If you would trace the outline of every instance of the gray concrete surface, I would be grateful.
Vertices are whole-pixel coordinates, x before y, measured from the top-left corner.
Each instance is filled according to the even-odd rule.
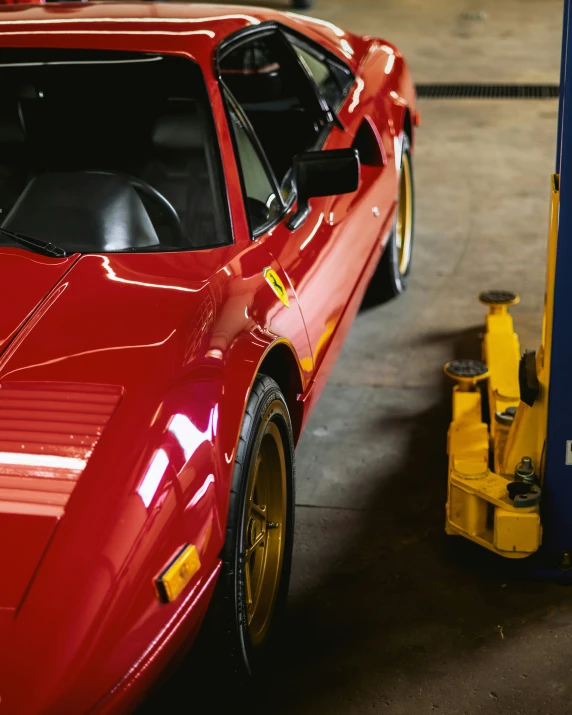
[[[556,101],[421,101],[423,124],[418,133],[415,163],[417,190],[417,229],[413,271],[409,291],[400,300],[360,313],[298,451],[298,518],[288,628],[266,684],[252,686],[241,700],[223,693],[213,677],[214,700],[208,711],[300,715],[436,715],[566,715],[572,711],[572,590],[532,579],[523,565],[506,561],[443,533],[446,471],[445,439],[450,413],[450,388],[442,374],[442,364],[454,356],[478,356],[478,336],[484,312],[474,297],[482,288],[498,287],[518,290],[523,302],[513,312],[523,347],[535,348],[539,340],[543,301],[549,178],[554,162],[557,107]],[[313,14],[354,30],[384,36],[401,45],[418,81],[558,81],[562,1],[553,0],[318,0]]]

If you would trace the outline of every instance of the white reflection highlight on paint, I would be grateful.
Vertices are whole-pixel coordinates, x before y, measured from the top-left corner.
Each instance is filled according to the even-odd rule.
[[[345,36],[345,31],[339,28],[331,23],[324,20],[319,19],[304,15],[303,18],[305,23],[310,24],[316,24],[322,26],[331,30],[336,36],[341,37]],[[295,19],[299,19],[300,15],[295,13],[285,12],[286,15]]]
[[[189,504],[189,507],[194,507],[204,496],[208,490],[211,484],[213,484],[215,480],[213,474],[209,474],[202,486],[196,492]]]
[[[218,405],[217,403],[213,409],[212,416],[212,434],[213,436],[217,434],[218,426],[218,420],[219,414]]]
[[[395,56],[396,55],[392,54],[388,57],[384,71],[386,75],[390,74],[393,68],[395,61]]]
[[[302,250],[309,244],[316,234],[320,227],[322,223],[325,215],[321,212],[319,219],[311,233],[301,245],[299,250]]]
[[[402,158],[402,141],[403,139],[401,135],[394,137],[394,147],[396,167],[399,172],[401,170]]]
[[[359,103],[361,93],[365,85],[364,80],[358,77],[356,80],[357,85],[353,95],[352,101],[348,109],[349,113],[353,112]]]
[[[166,285],[128,279],[119,277],[115,272],[111,266],[110,259],[106,256],[101,256],[103,267],[107,273],[107,277],[111,280],[121,283],[141,286],[149,288],[156,288],[160,289],[194,293],[199,292],[202,288],[195,289],[176,285]]]
[[[352,47],[347,40],[341,38],[340,43],[341,46],[345,52],[346,56],[352,57],[354,55],[354,51]]]
[[[144,23],[159,24],[204,24],[205,22],[224,21],[231,19],[241,19],[253,24],[260,24],[260,20],[250,15],[234,13],[217,16],[214,15],[207,18],[173,17],[96,17],[82,17],[49,19],[19,20],[9,19],[9,25],[21,25],[26,24],[43,25],[58,24],[56,25],[77,24],[79,25],[100,23],[111,24],[124,24],[129,23],[140,24]],[[209,30],[195,30],[189,33],[183,31],[176,34],[207,34],[214,37],[215,33]],[[5,25],[6,21],[3,18],[0,22]],[[117,34],[123,34],[123,30],[119,30]]]
[[[78,30],[32,30],[0,32],[0,36],[4,36],[55,35],[95,35],[97,36],[118,34],[123,35],[134,35],[141,36],[141,30],[121,30],[117,31],[111,30]],[[146,30],[144,35],[172,35],[177,36],[206,35],[214,38],[215,34],[211,31],[206,30],[188,31]],[[0,18],[0,24],[6,24]],[[23,21],[29,24],[33,24],[29,21]]]
[[[86,465],[86,460],[77,458],[65,457],[54,455],[46,455],[5,452],[0,452],[0,464],[29,466],[34,467],[46,467],[58,469],[67,469],[79,471],[84,469]]]
[[[166,471],[169,461],[167,454],[163,449],[159,449],[152,460],[146,473],[137,490],[145,506],[148,507],[152,500]]]
[[[179,443],[184,453],[186,463],[202,443],[212,439],[213,429],[213,416],[214,410],[211,410],[208,426],[205,432],[201,432],[191,421],[187,416],[180,414],[176,414],[171,420],[169,424],[168,429],[175,437]]]

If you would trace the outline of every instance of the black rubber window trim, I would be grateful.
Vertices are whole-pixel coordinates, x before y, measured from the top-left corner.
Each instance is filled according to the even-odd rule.
[[[268,231],[282,220],[287,212],[288,206],[284,201],[278,182],[264,151],[248,118],[237,101],[221,79],[222,97],[229,131],[233,145],[234,153],[239,172],[244,210],[248,221],[251,239],[255,240]],[[235,113],[247,134],[255,150],[282,208],[280,213],[272,220],[255,230],[252,227],[246,203],[247,197],[246,187],[242,165],[230,114],[231,110]]]
[[[322,46],[298,32],[289,28],[284,27],[283,31],[287,39],[294,47],[298,47],[314,57],[317,60],[329,66],[334,65],[346,75],[348,80],[343,88],[341,87],[337,76],[332,72],[333,77],[340,89],[341,96],[337,106],[331,108],[334,112],[339,112],[355,82],[356,77],[348,65],[341,60],[334,54]],[[322,93],[311,74],[310,79],[314,84],[318,92]]]

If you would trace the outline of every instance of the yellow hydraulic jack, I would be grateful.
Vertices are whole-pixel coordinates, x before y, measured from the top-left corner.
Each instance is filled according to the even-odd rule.
[[[504,291],[487,291],[478,297],[488,308],[482,348],[482,361],[458,360],[445,365],[445,373],[458,383],[453,390],[453,414],[448,435],[449,470],[446,515],[447,534],[461,535],[505,557],[524,558],[537,551],[541,544],[542,532],[539,503],[541,499],[547,426],[548,394],[553,307],[553,293],[558,222],[559,183],[556,174],[552,179],[552,195],[546,297],[542,341],[539,352],[526,352],[522,357],[509,308],[519,302],[518,295]],[[483,396],[479,383],[487,379],[488,414],[483,417]]]

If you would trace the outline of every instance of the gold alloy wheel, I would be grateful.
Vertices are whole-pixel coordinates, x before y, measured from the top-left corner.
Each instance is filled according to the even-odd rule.
[[[413,192],[410,157],[408,153],[404,152],[402,159],[402,166],[400,178],[399,203],[397,213],[396,239],[398,255],[398,261],[399,271],[402,276],[406,274],[411,256],[412,240],[413,206]]]
[[[259,645],[264,639],[268,631],[278,592],[282,568],[286,522],[287,484],[286,460],[282,437],[276,424],[272,421],[267,424],[256,459],[251,467],[247,489],[244,531],[245,557],[245,594],[249,635],[253,646]]]

